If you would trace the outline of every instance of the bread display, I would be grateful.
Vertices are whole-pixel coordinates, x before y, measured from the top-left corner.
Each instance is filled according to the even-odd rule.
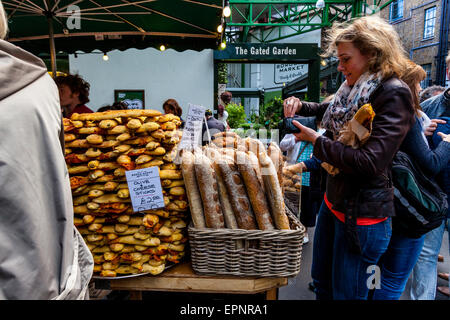
[[[302,166],[300,163],[296,163],[298,164],[284,166],[282,170],[282,187],[284,191],[299,193],[301,192],[302,182]]]
[[[191,210],[196,212],[195,219],[206,221],[206,228],[223,228],[253,230],[264,230],[289,229],[289,222],[285,213],[281,212],[285,207],[277,171],[262,142],[252,138],[243,139],[233,132],[225,132],[215,134],[211,144],[202,148],[198,148],[193,151],[185,150],[181,153],[187,152],[185,158],[189,163],[181,165],[186,171],[185,185],[189,184],[194,190],[198,188],[201,198],[200,204],[198,195],[194,196],[195,202],[189,203]],[[282,159],[281,151],[275,143],[271,148],[271,155],[277,159]],[[197,185],[194,184],[194,179],[190,179],[188,170],[192,171],[189,165],[193,158],[195,153],[194,165]],[[193,221],[195,228],[202,229],[197,222]],[[276,189],[271,192],[267,188]],[[268,174],[272,177],[264,177]],[[274,198],[269,200],[269,196]]]
[[[185,253],[185,245],[187,241],[188,201],[190,194],[185,187],[185,181],[190,180],[183,176],[181,167],[173,162],[173,154],[180,139],[178,129],[181,124],[179,117],[171,115],[164,115],[155,110],[116,110],[84,114],[72,114],[71,119],[63,118],[66,145],[65,156],[72,190],[74,210],[74,223],[82,235],[93,255],[95,264],[94,274],[106,277],[113,277],[130,274],[148,273],[155,275],[163,272],[168,263],[178,263]],[[134,212],[131,201],[125,171],[157,166],[160,174],[165,207],[153,210]]]

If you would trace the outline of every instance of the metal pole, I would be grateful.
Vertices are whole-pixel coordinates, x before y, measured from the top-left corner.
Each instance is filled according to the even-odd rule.
[[[56,76],[56,54],[54,38],[53,19],[51,13],[47,13],[47,17],[49,32],[49,39],[50,49],[51,65],[52,77],[55,78]]]

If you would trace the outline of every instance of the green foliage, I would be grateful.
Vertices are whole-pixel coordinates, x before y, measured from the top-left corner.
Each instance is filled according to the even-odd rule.
[[[240,104],[238,105],[234,103],[231,103],[227,105],[226,110],[228,112],[228,116],[227,120],[230,127],[233,128],[239,128],[241,124],[241,123],[245,122],[246,116],[245,110],[243,106]]]
[[[266,128],[267,130],[274,129],[278,128],[278,124],[281,120],[283,115],[283,99],[280,97],[276,97],[264,105],[260,109],[259,124]]]
[[[225,84],[229,83],[228,82],[228,71],[227,64],[223,63],[219,63],[218,66],[218,83]]]

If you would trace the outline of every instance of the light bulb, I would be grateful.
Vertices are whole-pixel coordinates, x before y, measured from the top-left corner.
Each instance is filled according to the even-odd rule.
[[[220,24],[217,28],[218,33],[222,33],[223,31],[223,26],[221,25]]]
[[[163,51],[167,48],[163,45],[160,46],[160,51]]]
[[[231,10],[229,6],[225,6],[223,9],[223,16],[226,17],[230,17],[231,13]]]
[[[108,55],[105,53],[103,56],[103,60],[106,61],[110,60],[109,59]]]
[[[226,48],[226,42],[222,42],[220,45],[220,47],[222,50]]]
[[[317,9],[321,9],[325,7],[325,1],[323,0],[318,0],[316,3],[316,7]]]

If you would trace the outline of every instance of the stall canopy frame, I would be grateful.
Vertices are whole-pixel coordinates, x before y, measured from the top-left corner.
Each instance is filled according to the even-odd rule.
[[[9,32],[7,40],[36,55],[50,54],[52,62],[52,72],[56,69],[56,53],[74,53],[78,51],[87,52],[98,50],[105,52],[116,49],[123,50],[130,48],[144,49],[150,47],[159,48],[160,45],[179,51],[190,49],[199,51],[205,49],[216,48],[221,38],[221,34],[217,32],[217,26],[222,23],[222,16],[223,0],[73,0],[2,0],[8,19]]]

